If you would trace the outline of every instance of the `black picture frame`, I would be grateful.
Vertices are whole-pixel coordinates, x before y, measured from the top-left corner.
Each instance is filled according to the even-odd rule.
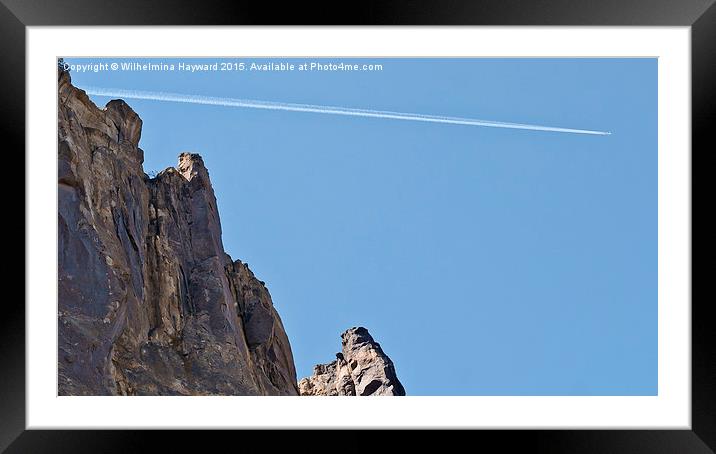
[[[713,0],[603,0],[517,0],[373,1],[339,5],[320,2],[282,2],[279,6],[271,2],[136,0],[111,1],[101,0],[0,0],[0,45],[2,52],[0,71],[0,126],[5,153],[21,161],[12,169],[16,176],[24,168],[25,127],[25,28],[33,25],[78,26],[107,25],[362,25],[511,25],[690,26],[692,42],[692,169],[694,156],[716,151],[712,131],[716,122],[716,96],[712,81],[716,80],[716,7]],[[444,450],[454,443],[475,447],[499,446],[501,452],[521,451],[560,453],[626,453],[643,452],[666,453],[712,453],[716,451],[716,366],[715,333],[709,313],[710,299],[692,297],[692,430],[572,430],[462,431],[436,442],[429,431],[407,431],[411,443]],[[158,432],[150,431],[97,431],[25,430],[25,309],[15,298],[5,297],[0,319],[0,449],[9,452],[128,452],[150,449],[150,442],[162,436],[162,449],[168,451],[203,436],[185,431]],[[281,441],[294,448],[312,446],[319,442],[314,432],[294,432],[286,436],[259,435],[274,450]],[[16,183],[6,203],[17,224],[25,207],[12,210],[11,203],[21,204],[19,193],[24,186]],[[245,446],[232,431],[222,431],[210,439]],[[6,255],[5,270],[24,268]],[[346,440],[354,436],[335,430],[332,435]],[[347,443],[350,448],[360,452],[360,444]],[[692,201],[696,197],[692,174]],[[698,255],[706,255],[709,251],[701,247]],[[23,233],[26,244],[33,240]]]

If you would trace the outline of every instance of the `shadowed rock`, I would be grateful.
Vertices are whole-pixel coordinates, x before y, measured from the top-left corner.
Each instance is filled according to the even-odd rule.
[[[336,360],[326,364],[315,365],[312,376],[302,379],[299,383],[300,395],[327,396],[405,396],[405,390],[397,377],[393,363],[364,327],[355,327],[346,331],[341,335],[342,343],[342,352],[336,354]]]
[[[220,219],[215,196],[203,159],[197,154],[181,153],[178,168],[168,168],[151,179],[142,171],[143,153],[138,146],[143,121],[123,100],[111,100],[103,110],[96,107],[83,91],[72,86],[68,72],[59,71],[58,154],[58,274],[59,324],[58,391],[59,395],[298,395],[292,349],[268,291],[243,262],[232,260],[223,250]]]

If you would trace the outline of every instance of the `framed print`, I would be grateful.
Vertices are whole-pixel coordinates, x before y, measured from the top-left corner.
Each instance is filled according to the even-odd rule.
[[[8,308],[2,346],[8,366],[3,374],[3,447],[10,452],[112,450],[123,452],[160,433],[141,429],[459,429],[475,443],[494,441],[511,447],[549,452],[712,452],[716,443],[713,387],[715,379],[713,337],[703,300],[692,297],[692,148],[706,149],[712,119],[715,11],[710,2],[688,2],[682,6],[631,1],[616,9],[586,3],[528,5],[457,2],[449,6],[381,5],[358,11],[350,18],[262,11],[241,4],[189,6],[142,6],[142,20],[127,5],[6,2],[3,7],[5,137],[26,154],[26,305]],[[288,26],[300,17],[307,26]]]

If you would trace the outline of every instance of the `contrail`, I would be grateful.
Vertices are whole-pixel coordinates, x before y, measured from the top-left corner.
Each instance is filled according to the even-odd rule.
[[[301,112],[389,119],[460,125],[515,129],[593,135],[610,135],[611,132],[592,130],[567,128],[494,121],[467,118],[386,111],[329,106],[265,101],[173,93],[132,90],[109,88],[89,87],[84,90],[91,95],[124,98],[186,103],[248,108]]]

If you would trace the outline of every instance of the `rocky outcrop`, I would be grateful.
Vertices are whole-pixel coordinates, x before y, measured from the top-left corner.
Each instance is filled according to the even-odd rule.
[[[230,258],[223,249],[217,203],[204,162],[198,154],[182,153],[177,168],[167,168],[152,179],[143,172],[143,151],[138,147],[142,126],[141,118],[122,100],[111,100],[103,110],[96,107],[82,90],[72,86],[68,72],[59,71],[58,153],[58,323],[59,327],[58,394],[64,395],[298,395],[294,364],[288,339],[265,284],[256,278],[245,263]]]
[[[341,335],[342,343],[342,352],[336,354],[336,360],[326,364],[315,365],[312,376],[302,379],[299,383],[300,395],[317,396],[405,396],[405,390],[397,377],[393,363],[364,327],[355,327],[348,330]]]

